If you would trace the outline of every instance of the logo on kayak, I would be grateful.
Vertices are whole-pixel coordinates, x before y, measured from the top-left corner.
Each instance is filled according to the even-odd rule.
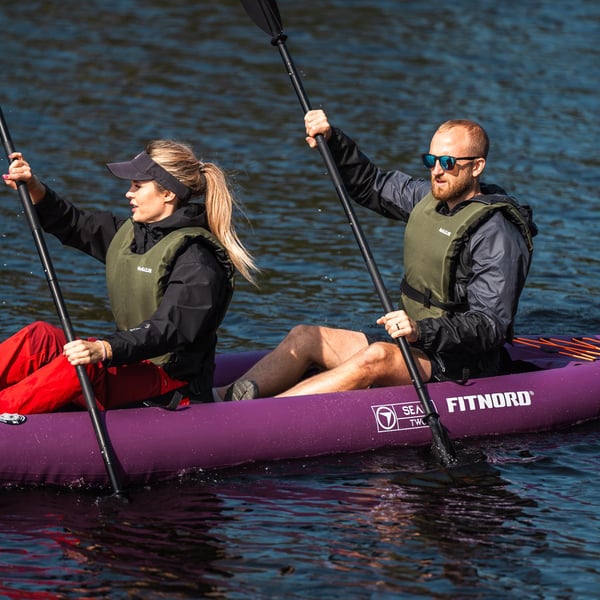
[[[479,394],[450,397],[446,398],[447,407],[449,413],[458,412],[463,412],[488,409],[518,407],[530,406],[532,403],[533,392],[523,390],[521,391],[515,391]]]
[[[423,421],[424,412],[422,406],[417,400],[413,402],[390,404],[371,406],[377,425],[377,431],[380,433],[404,430],[418,428],[425,428],[429,426]]]

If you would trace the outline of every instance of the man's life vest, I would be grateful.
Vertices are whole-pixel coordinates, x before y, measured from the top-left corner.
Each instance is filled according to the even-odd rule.
[[[456,277],[461,253],[474,231],[495,213],[499,211],[516,226],[525,239],[531,254],[533,247],[531,226],[519,205],[506,195],[478,195],[453,214],[441,214],[436,209],[440,202],[430,193],[412,209],[406,228],[404,242],[405,272],[401,287],[403,309],[415,320],[440,317],[449,313],[464,312],[469,308],[465,298],[456,298],[455,289]]]

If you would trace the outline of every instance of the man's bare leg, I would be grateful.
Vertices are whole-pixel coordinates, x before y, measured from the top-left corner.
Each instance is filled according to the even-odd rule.
[[[329,370],[339,366],[359,351],[369,347],[364,333],[348,330],[306,325],[298,325],[293,328],[276,348],[258,362],[239,379],[253,381],[258,385],[260,396],[269,397],[285,391],[298,383],[310,367],[314,366]],[[217,390],[220,397],[224,397],[228,385]]]
[[[373,385],[386,386],[411,384],[411,379],[400,349],[395,343],[379,342],[367,346],[365,337],[365,345],[347,360],[335,367],[300,382],[278,396],[285,396],[306,395],[360,389],[365,389]],[[418,350],[413,350],[418,369],[424,381],[428,381],[431,377],[431,363],[425,354]]]

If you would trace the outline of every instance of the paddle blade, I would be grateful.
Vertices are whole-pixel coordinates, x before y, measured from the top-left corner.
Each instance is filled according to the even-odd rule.
[[[432,446],[432,451],[434,455],[443,466],[450,468],[457,466],[460,463],[453,443],[449,436],[447,431],[442,425],[437,417],[432,416],[431,421],[429,424],[432,432],[433,441]]]
[[[274,0],[240,0],[243,6],[249,16],[257,26],[275,38],[282,34],[283,28],[277,4]]]

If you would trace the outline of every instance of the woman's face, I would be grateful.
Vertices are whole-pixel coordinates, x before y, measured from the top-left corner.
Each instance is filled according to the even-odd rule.
[[[142,223],[153,223],[161,220],[171,215],[175,209],[175,193],[165,190],[159,191],[153,180],[148,181],[132,181],[130,188],[126,194],[128,200],[132,210],[132,217],[134,221]]]

